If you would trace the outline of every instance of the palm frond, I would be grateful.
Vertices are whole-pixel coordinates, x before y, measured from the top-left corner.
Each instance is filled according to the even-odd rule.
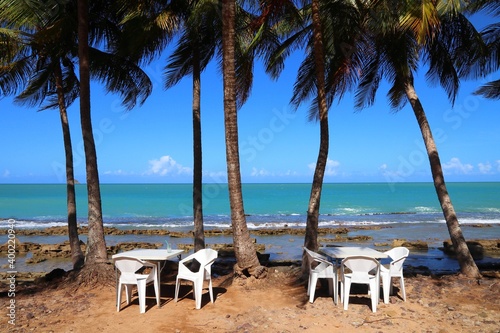
[[[24,90],[13,100],[22,105],[27,105],[31,107],[41,105],[48,94],[55,91],[55,83],[53,78],[54,68],[54,64],[49,61],[38,61],[37,67]]]
[[[425,53],[429,68],[426,74],[426,79],[431,83],[435,84],[439,82],[445,91],[452,104],[454,103],[460,84],[459,76],[456,70],[454,58],[450,51],[447,43],[441,43],[439,38],[437,38],[429,44],[428,52]]]
[[[433,38],[433,33],[436,27],[438,27],[440,23],[438,12],[434,0],[423,0],[418,2],[412,1],[403,1],[403,5],[401,8],[403,15],[400,22],[402,29],[412,31],[416,37],[418,44],[424,44],[428,38]]]
[[[186,30],[179,38],[177,46],[172,54],[168,57],[164,72],[164,80],[166,89],[173,87],[184,77],[192,73],[193,65],[193,52],[195,52],[191,38],[191,33]]]
[[[380,59],[377,57],[373,57],[371,61],[366,63],[360,72],[362,73],[359,84],[356,90],[355,97],[355,108],[359,110],[366,107],[373,105],[375,100],[376,92],[378,89],[380,84],[381,78],[379,70],[380,66]]]
[[[142,104],[152,92],[152,83],[146,73],[134,63],[126,59],[113,54],[106,53],[94,48],[89,48],[90,67],[91,77],[105,84],[107,91],[119,93],[122,97],[122,104],[129,110],[133,108],[137,103]]]
[[[496,80],[488,83],[484,85],[477,90],[472,94],[476,95],[480,95],[486,98],[491,99],[500,99],[500,80]]]
[[[490,13],[496,16],[500,16],[500,0],[474,0],[476,1],[471,1],[467,3],[466,11],[473,13],[481,11],[486,11],[484,12]]]
[[[0,95],[4,96],[11,95],[18,93],[26,85],[29,80],[34,69],[31,57],[25,57],[9,63],[3,64],[0,67]]]
[[[293,90],[293,94],[291,100],[292,106],[296,109],[304,102],[308,100],[316,94],[316,80],[314,58],[312,52],[308,52],[302,62],[298,70],[297,78]]]
[[[490,67],[487,69],[489,73],[496,70],[500,67],[500,23],[496,23],[488,26],[481,32],[484,40],[487,45],[489,53],[489,59],[488,57]]]

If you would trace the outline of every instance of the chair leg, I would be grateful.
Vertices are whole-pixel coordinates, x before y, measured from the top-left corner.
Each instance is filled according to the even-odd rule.
[[[343,303],[344,291],[344,283],[342,279],[338,282],[340,282],[339,297],[340,295],[340,303]]]
[[[126,299],[127,305],[130,304],[132,296],[132,293],[133,285],[127,284],[125,284]]]
[[[382,278],[383,296],[385,305],[389,303],[390,288],[391,280],[390,276],[386,275],[383,275]]]
[[[307,296],[311,295],[310,294],[311,280],[311,276],[310,274],[308,278],[307,291]]]
[[[317,274],[312,273],[310,276],[309,295],[309,302],[312,303],[314,302],[314,296],[318,278]]]
[[[202,293],[203,283],[203,279],[199,280],[199,279],[193,281],[193,286],[195,299],[196,309],[200,309],[201,307]]]
[[[208,279],[209,283],[209,291],[211,303],[214,303],[213,293],[212,282],[211,278]]]
[[[122,289],[122,285],[123,284],[119,283],[116,290],[117,292],[116,298],[116,302],[117,312],[121,311],[120,310],[121,300]]]
[[[174,299],[175,303],[176,302],[178,301],[178,295],[180,287],[180,280],[178,277],[176,280],[175,294]]]
[[[347,310],[348,308],[349,299],[350,293],[351,281],[349,278],[345,278],[343,282],[344,287],[343,290],[343,294],[344,310]]]
[[[328,278],[329,288],[329,294],[332,295],[333,299],[335,304],[337,304],[338,298],[338,283],[336,278],[334,277],[332,278]]]
[[[158,278],[157,280],[155,276],[154,285],[155,294],[156,296],[157,306],[160,307],[160,287],[158,282]]]
[[[376,312],[377,305],[378,301],[378,295],[377,288],[380,288],[379,283],[377,286],[377,279],[373,279],[371,280],[370,281],[369,286],[371,294],[372,311],[375,312]]]
[[[146,281],[144,280],[138,280],[137,283],[138,294],[140,309],[140,313],[145,313],[146,293]]]
[[[400,286],[404,302],[405,300],[406,302],[406,296],[404,280],[403,276],[401,276],[400,279]]]

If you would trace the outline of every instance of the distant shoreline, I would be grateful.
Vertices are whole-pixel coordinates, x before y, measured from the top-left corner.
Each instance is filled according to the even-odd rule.
[[[407,246],[410,250],[410,256],[406,263],[408,274],[445,274],[457,272],[459,268],[457,262],[452,253],[448,253],[443,247],[447,239],[427,239],[382,238],[395,232],[399,235],[404,235],[403,231],[394,230],[389,226],[356,226],[358,227],[318,228],[318,240],[321,246],[367,246],[383,251],[396,246]],[[42,229],[27,229],[17,230],[19,243],[26,242],[23,253],[18,256],[19,271],[30,272],[48,272],[56,268],[68,270],[72,267],[69,253],[61,254],[69,251],[67,227],[51,227]],[[165,229],[124,229],[105,227],[106,245],[115,252],[143,246],[153,248],[163,247],[165,239],[174,247],[183,249],[188,253],[192,250],[193,236],[192,231],[172,231]],[[305,232],[305,228],[265,228],[249,231],[256,242],[256,249],[267,256],[270,263],[289,262],[300,262]],[[475,250],[479,250],[477,264],[485,269],[500,267],[500,240],[494,231],[490,237],[479,239],[466,239],[474,244]],[[215,228],[204,231],[207,248],[226,244],[232,244],[232,228]],[[484,236],[491,233],[491,226],[480,225],[481,228],[470,228],[472,230],[481,229]],[[81,241],[85,244],[87,228],[82,226],[79,231]],[[407,230],[408,235],[423,234],[412,230]],[[52,250],[57,257],[43,256]],[[24,262],[29,258],[38,259],[31,263]],[[0,262],[4,264],[5,255]],[[444,236],[446,230],[441,230]],[[430,232],[424,228],[423,232]]]

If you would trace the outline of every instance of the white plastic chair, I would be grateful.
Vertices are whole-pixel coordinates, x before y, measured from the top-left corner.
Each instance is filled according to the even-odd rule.
[[[312,303],[314,302],[314,296],[318,278],[328,279],[329,287],[329,294],[332,295],[333,294],[334,303],[337,304],[338,302],[338,283],[337,266],[329,261],[327,257],[310,250],[305,247],[303,247],[307,255],[309,268],[309,276],[307,294],[309,297],[309,302]]]
[[[178,274],[176,279],[175,300],[177,303],[180,286],[180,280],[187,280],[193,282],[193,291],[196,304],[196,309],[201,309],[202,292],[204,281],[208,281],[209,283],[208,287],[211,301],[213,304],[213,295],[211,275],[211,266],[218,256],[218,252],[212,249],[203,249],[185,258],[179,262]],[[198,266],[198,263],[200,268],[196,267],[196,271],[191,270],[189,266]],[[190,262],[193,265],[189,265]]]
[[[383,285],[383,289],[384,303],[389,303],[389,295],[393,293],[393,289],[392,278],[400,278],[400,288],[402,293],[402,297],[404,301],[406,301],[406,297],[404,281],[403,274],[403,264],[405,260],[409,254],[409,250],[404,247],[397,247],[385,252],[392,260],[388,265],[380,265],[380,273]]]
[[[126,300],[128,305],[131,300],[133,286],[137,286],[140,309],[140,313],[145,313],[146,293],[146,285],[151,282],[154,282],[154,288],[156,297],[157,305],[160,306],[160,299],[159,286],[157,272],[157,265],[135,258],[125,257],[120,257],[113,260],[116,267],[120,272],[120,276],[118,280],[117,293],[117,311],[120,311],[122,287],[124,287],[126,294]],[[149,273],[135,273],[140,269],[144,267],[150,268]]]
[[[375,258],[363,256],[351,256],[343,259],[341,263],[341,268],[342,284],[343,290],[342,294],[344,305],[344,310],[347,310],[349,301],[351,284],[353,283],[358,284],[365,284],[369,286],[369,293],[371,297],[372,311],[375,312],[377,307],[379,295],[380,277],[379,273],[380,269],[380,264]]]

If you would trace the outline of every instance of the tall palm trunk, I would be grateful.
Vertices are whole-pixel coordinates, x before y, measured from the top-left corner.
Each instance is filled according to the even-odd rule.
[[[243,275],[246,273],[257,278],[262,278],[267,276],[267,269],[260,265],[246,222],[244,211],[241,182],[238,135],[235,78],[235,0],[222,0],[222,10],[223,32],[222,31],[223,56],[224,111],[226,152],[228,179],[229,199],[230,203],[234,249],[237,262],[234,268],[236,274]]]
[[[198,45],[194,45],[193,50],[193,111],[193,180],[193,206],[194,228],[194,247],[195,251],[205,248],[205,242],[203,221],[202,184],[202,149],[201,126],[201,105],[200,101],[201,91],[201,74],[199,59],[199,49]]]
[[[319,0],[312,0],[312,17],[313,21],[314,57],[317,85],[319,111],[320,131],[320,143],[319,152],[315,169],[309,203],[307,213],[306,234],[305,235],[304,246],[309,249],[314,250],[318,250],[318,243],[317,238],[321,195],[324,176],[328,156],[329,144],[328,110],[327,108],[324,76],[325,78],[325,69],[324,65],[322,33],[321,26],[319,4]],[[307,260],[303,260],[302,270],[305,274]]]
[[[75,186],[73,162],[72,143],[71,141],[70,130],[65,103],[65,99],[63,89],[62,72],[59,64],[58,63],[54,73],[60,113],[63,136],[66,164],[67,199],[68,227],[68,231],[73,269],[80,269],[84,263],[84,255],[81,249],[78,231],[77,221],[76,202]]]
[[[461,272],[467,276],[473,278],[480,278],[481,276],[478,268],[473,259],[462,232],[448,192],[446,186],[440,160],[430,127],[423,108],[412,84],[407,82],[405,89],[406,95],[411,104],[422,134],[428,155],[435,188],[446,222],[452,243],[456,252]]]
[[[107,261],[107,255],[102,217],[101,197],[97,163],[97,159],[91,119],[90,104],[90,84],[89,61],[88,30],[88,0],[78,0],[78,42],[80,85],[80,111],[82,134],[83,138],[86,163],[86,173],[88,196],[88,234],[86,256],[86,264],[97,264]]]

